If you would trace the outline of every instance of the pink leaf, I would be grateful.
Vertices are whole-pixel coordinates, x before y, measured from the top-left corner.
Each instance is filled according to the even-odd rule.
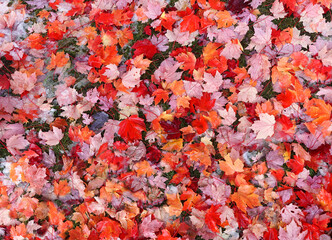
[[[140,69],[135,67],[133,67],[133,68],[122,76],[122,82],[125,87],[129,88],[134,87],[140,83],[141,82],[140,78],[141,74],[140,73]]]
[[[119,72],[117,66],[114,64],[110,64],[106,66],[106,70],[104,74],[109,80],[113,80],[117,78],[119,76]]]
[[[17,71],[11,75],[12,77],[11,81],[10,79],[11,88],[13,89],[13,93],[17,94],[21,94],[25,91],[29,91],[33,89],[37,80],[35,73],[31,74],[31,76],[29,76],[25,73],[19,72],[21,71]]]
[[[156,219],[151,221],[151,215],[148,215],[150,216],[145,217],[141,224],[139,229],[140,235],[146,238],[153,238],[151,239],[157,238],[155,232],[157,232],[163,224],[164,223],[160,222]]]
[[[176,72],[177,70],[181,65],[181,63],[179,63],[171,58],[168,58],[162,62],[159,67],[155,72],[154,74],[155,74],[156,79],[161,80],[166,80],[166,82],[171,83],[171,82],[179,80],[181,78],[182,72]]]
[[[296,224],[294,220],[290,223],[290,224],[286,226],[286,231],[282,228],[280,226],[279,231],[279,239],[282,240],[295,240],[293,239],[300,240],[304,240],[306,235],[307,235],[307,230],[301,233],[301,227],[300,227]]]
[[[39,137],[44,140],[45,140],[47,145],[53,146],[59,144],[60,140],[63,138],[64,134],[63,135],[62,130],[56,127],[53,127],[53,131],[44,132],[40,131],[39,133]]]
[[[275,117],[266,113],[261,113],[260,115],[259,113],[260,120],[254,122],[254,123],[251,127],[252,130],[257,134],[256,139],[265,139],[270,136],[270,137],[273,136],[274,132],[274,126],[276,122],[275,119]]]
[[[223,83],[222,75],[217,71],[214,77],[213,76],[212,74],[204,72],[204,76],[203,80],[207,83],[203,84],[204,91],[208,93],[212,93],[216,92]]]
[[[6,142],[8,150],[13,153],[17,151],[17,150],[21,150],[26,148],[29,144],[29,142],[24,138],[22,134],[18,134],[18,135],[11,136]]]
[[[271,9],[270,10],[274,17],[277,18],[282,18],[286,16],[287,14],[284,9],[284,8],[283,4],[278,1],[280,0],[275,0],[273,4]]]
[[[238,101],[249,102],[249,103],[253,103],[257,101],[257,94],[258,92],[256,88],[249,85],[245,86],[242,86],[238,89],[240,89],[240,92],[238,94]]]
[[[301,224],[301,220],[305,219],[304,218],[304,215],[301,210],[296,205],[290,204],[288,205],[286,205],[281,211],[281,213],[282,221],[286,223],[286,224],[290,224],[292,222],[290,221],[295,221],[296,223]]]
[[[222,124],[225,125],[229,126],[231,125],[237,120],[235,111],[233,111],[235,110],[231,107],[230,106],[228,110],[224,109],[225,110],[220,110],[218,111],[221,117],[225,119],[222,119]]]

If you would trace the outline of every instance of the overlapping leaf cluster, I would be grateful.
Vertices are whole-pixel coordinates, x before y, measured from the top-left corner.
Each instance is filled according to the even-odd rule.
[[[52,0],[2,1],[0,8],[0,138],[1,142],[0,209],[0,238],[5,239],[155,239],[161,240],[182,239],[319,239],[324,240],[331,239],[332,215],[332,126],[331,122],[332,98],[332,45],[331,0],[254,0],[250,1],[188,0]]]

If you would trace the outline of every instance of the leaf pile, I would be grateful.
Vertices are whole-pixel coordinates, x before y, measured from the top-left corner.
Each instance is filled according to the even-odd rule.
[[[330,0],[254,0],[250,1],[188,0],[32,0],[26,1],[4,0],[0,5],[0,239],[153,239],[164,240],[187,239],[278,239],[283,240],[296,239],[331,240],[332,218],[332,125],[331,121],[332,101],[332,29]]]

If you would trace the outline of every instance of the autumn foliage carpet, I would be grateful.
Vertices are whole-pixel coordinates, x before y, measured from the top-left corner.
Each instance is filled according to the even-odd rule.
[[[2,0],[0,7],[0,239],[91,240],[133,239],[242,240],[331,240],[332,227],[332,45],[331,0],[178,0]]]

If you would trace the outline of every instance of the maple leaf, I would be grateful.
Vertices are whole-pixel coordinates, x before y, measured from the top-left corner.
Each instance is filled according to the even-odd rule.
[[[271,137],[273,136],[274,132],[274,126],[276,122],[275,119],[275,117],[266,113],[261,113],[260,115],[259,113],[260,120],[254,122],[254,123],[251,127],[252,130],[257,134],[256,139],[265,139],[270,136]]]
[[[10,86],[15,94],[21,94],[25,91],[31,91],[34,87],[37,81],[37,78],[35,73],[29,75],[25,72],[26,73],[23,73],[19,71],[15,71],[11,76],[12,78],[10,81]]]
[[[299,207],[293,204],[288,204],[290,205],[286,205],[281,211],[281,213],[282,221],[286,223],[286,224],[290,224],[292,222],[290,221],[295,221],[296,223],[301,224],[301,220],[305,219],[304,218],[304,215],[301,210],[301,209],[297,208]]]
[[[193,13],[195,12],[191,12],[189,15],[185,16],[180,24],[180,28],[182,32],[189,31],[190,33],[194,32],[199,29],[200,18]]]
[[[5,75],[0,75],[0,90],[5,89],[9,89],[10,85],[10,83],[7,76]]]
[[[181,138],[177,139],[173,139],[167,142],[168,143],[164,145],[162,149],[166,151],[180,151],[183,147],[183,139]]]
[[[332,211],[332,194],[324,189],[323,187],[317,196],[317,199],[319,203],[323,208],[326,211]]]
[[[225,119],[222,119],[222,124],[225,125],[230,126],[237,120],[235,111],[234,110],[231,106],[228,109],[228,110],[225,109],[218,111],[220,116]]]
[[[212,205],[208,211],[206,213],[205,218],[205,222],[209,228],[210,229],[214,232],[219,232],[219,228],[218,225],[220,226],[221,224],[220,213],[218,213],[219,207],[221,206],[216,205]]]
[[[161,100],[165,101],[163,102],[166,103],[167,99],[168,101],[169,95],[168,91],[167,91],[163,89],[157,89],[152,95],[152,96],[156,96],[155,98],[155,102],[156,106]]]
[[[304,106],[308,109],[307,110],[305,113],[314,119],[313,122],[313,123],[318,124],[322,124],[324,121],[329,120],[330,120],[331,116],[332,107],[330,104],[326,104],[322,99],[312,99]]]
[[[34,215],[34,211],[36,210],[39,200],[35,198],[23,197],[19,203],[19,206],[15,209],[19,212],[23,214],[24,214],[25,217],[29,218]]]
[[[182,193],[180,199],[183,200],[187,200],[184,203],[183,207],[183,211],[187,211],[187,210],[191,211],[192,207],[199,203],[201,200],[201,195],[197,194],[191,189],[188,190]]]
[[[140,84],[141,80],[140,79],[141,75],[140,73],[141,69],[134,67],[133,68],[122,76],[122,83],[125,87],[130,88]]]
[[[136,68],[139,68],[143,70],[147,70],[148,69],[150,64],[152,61],[148,59],[143,59],[144,55],[145,54],[142,54],[138,56],[133,59],[133,63]]]
[[[212,74],[204,72],[204,76],[203,79],[206,83],[203,86],[205,92],[209,93],[213,93],[218,90],[219,90],[220,86],[222,86],[223,82],[224,82],[221,74],[217,71],[214,77],[213,76]]]
[[[44,47],[43,45],[45,44],[46,40],[45,38],[40,35],[42,34],[34,33],[30,35],[29,36],[27,39],[30,43],[30,47],[36,49],[43,49]]]
[[[169,87],[175,95],[179,96],[183,94],[184,93],[185,93],[184,85],[182,80],[178,81],[173,81],[169,86]]]
[[[237,172],[241,172],[245,171],[243,169],[244,165],[242,161],[240,159],[236,159],[234,162],[229,155],[229,154],[225,156],[224,155],[225,161],[219,161],[219,165],[221,170],[225,172],[226,175],[232,175]]]
[[[141,132],[146,130],[145,124],[143,119],[140,118],[136,115],[134,115],[122,121],[121,122],[119,125],[119,129],[118,133],[124,140],[129,141],[133,141],[142,139],[142,135]]]
[[[287,14],[284,9],[284,7],[282,3],[281,3],[277,0],[272,4],[272,8],[270,10],[274,17],[277,18],[282,18],[286,16]]]
[[[199,135],[200,134],[201,134],[205,132],[208,128],[208,124],[205,118],[201,115],[200,114],[199,118],[195,119],[192,123],[192,125]]]
[[[54,126],[52,131],[45,132],[39,131],[39,137],[44,140],[45,140],[47,145],[53,146],[57,145],[64,136],[64,135],[61,129],[55,127]]]
[[[54,183],[54,191],[55,195],[60,196],[64,196],[68,194],[68,192],[69,194],[71,189],[68,185],[68,182],[65,180],[60,180],[59,183],[57,182]]]
[[[242,85],[239,89],[241,91],[238,94],[238,101],[249,102],[249,103],[253,103],[257,101],[257,94],[258,92],[256,88],[249,85],[247,86]]]
[[[56,118],[50,125],[51,130],[54,127],[56,127],[62,130],[63,131],[65,131],[67,126],[68,126],[67,121],[64,119],[57,117],[59,118]]]
[[[219,55],[217,50],[221,45],[221,44],[210,42],[204,47],[203,52],[203,56],[204,64],[207,64],[210,60],[218,58],[218,54]]]
[[[63,52],[58,52],[55,54],[52,53],[51,58],[51,62],[47,67],[48,70],[51,70],[57,67],[63,67],[67,64],[69,60],[69,56]]]
[[[254,193],[255,189],[255,187],[251,185],[241,185],[238,189],[238,191],[231,195],[231,200],[235,202],[239,209],[245,213],[246,213],[246,209],[247,207],[251,208],[256,207],[261,205],[259,200],[259,196],[258,195]]]
[[[63,221],[65,218],[64,214],[58,211],[56,205],[52,202],[48,202],[48,206],[49,210],[48,215],[50,224],[55,225],[60,225],[58,224],[63,223]]]
[[[207,112],[211,110],[214,106],[216,101],[216,99],[211,99],[211,94],[205,92],[201,95],[203,96],[199,99],[195,97],[190,101],[190,108],[191,112],[195,112],[194,108],[195,109],[202,111],[206,111]]]
[[[182,72],[177,72],[177,70],[181,65],[182,64],[178,62],[173,59],[174,58],[169,57],[162,62],[158,68],[154,73],[155,76],[157,80],[166,80],[166,82],[171,83],[180,79],[182,74]]]
[[[139,228],[139,231],[140,235],[146,238],[150,238],[154,239],[158,237],[157,236],[155,233],[156,232],[162,227],[163,223],[158,221],[157,219],[152,220],[152,218],[150,214],[149,216],[145,217],[142,222]]]
[[[167,203],[168,207],[165,207],[165,208],[171,216],[176,216],[176,217],[180,216],[183,209],[183,206],[180,200],[178,192],[177,194],[166,194],[167,198]]]
[[[100,232],[99,238],[102,239],[109,239],[118,238],[122,231],[121,229],[121,225],[118,222],[105,217],[104,217],[101,219],[103,220],[98,222],[96,227],[98,232]]]
[[[17,150],[21,150],[25,148],[29,145],[29,143],[24,137],[22,134],[17,134],[12,136],[6,141],[7,147],[9,151],[14,153]]]
[[[154,45],[153,45],[151,41],[147,39],[142,39],[144,40],[139,40],[135,42],[135,44],[131,47],[135,50],[133,58],[142,54],[144,54],[147,58],[152,59],[153,57],[158,51],[157,47]]]
[[[229,11],[223,10],[225,11],[219,11],[216,15],[217,18],[218,16],[217,24],[218,22],[218,28],[225,28],[229,27],[235,23],[236,23],[236,20],[233,19]]]
[[[280,226],[279,231],[279,239],[282,240],[293,240],[295,239],[300,240],[304,240],[307,234],[307,230],[306,230],[303,232],[301,232],[301,227],[300,227],[296,224],[294,220],[292,220],[291,223],[286,226],[286,231],[282,228]]]
[[[136,171],[138,176],[142,176],[147,175],[145,176],[149,177],[156,171],[150,166],[149,162],[144,160],[145,161],[141,161],[135,164],[135,167],[137,167],[137,170]]]
[[[182,63],[182,66],[181,64],[180,69],[183,69],[184,71],[188,70],[193,71],[195,67],[196,63],[196,59],[195,55],[191,52],[186,52],[188,53],[181,53],[177,56],[175,57],[178,62]]]
[[[181,137],[180,127],[181,123],[180,119],[176,118],[171,122],[172,121],[166,121],[162,120],[160,121],[160,125],[164,130],[167,134],[167,139],[176,139]]]

